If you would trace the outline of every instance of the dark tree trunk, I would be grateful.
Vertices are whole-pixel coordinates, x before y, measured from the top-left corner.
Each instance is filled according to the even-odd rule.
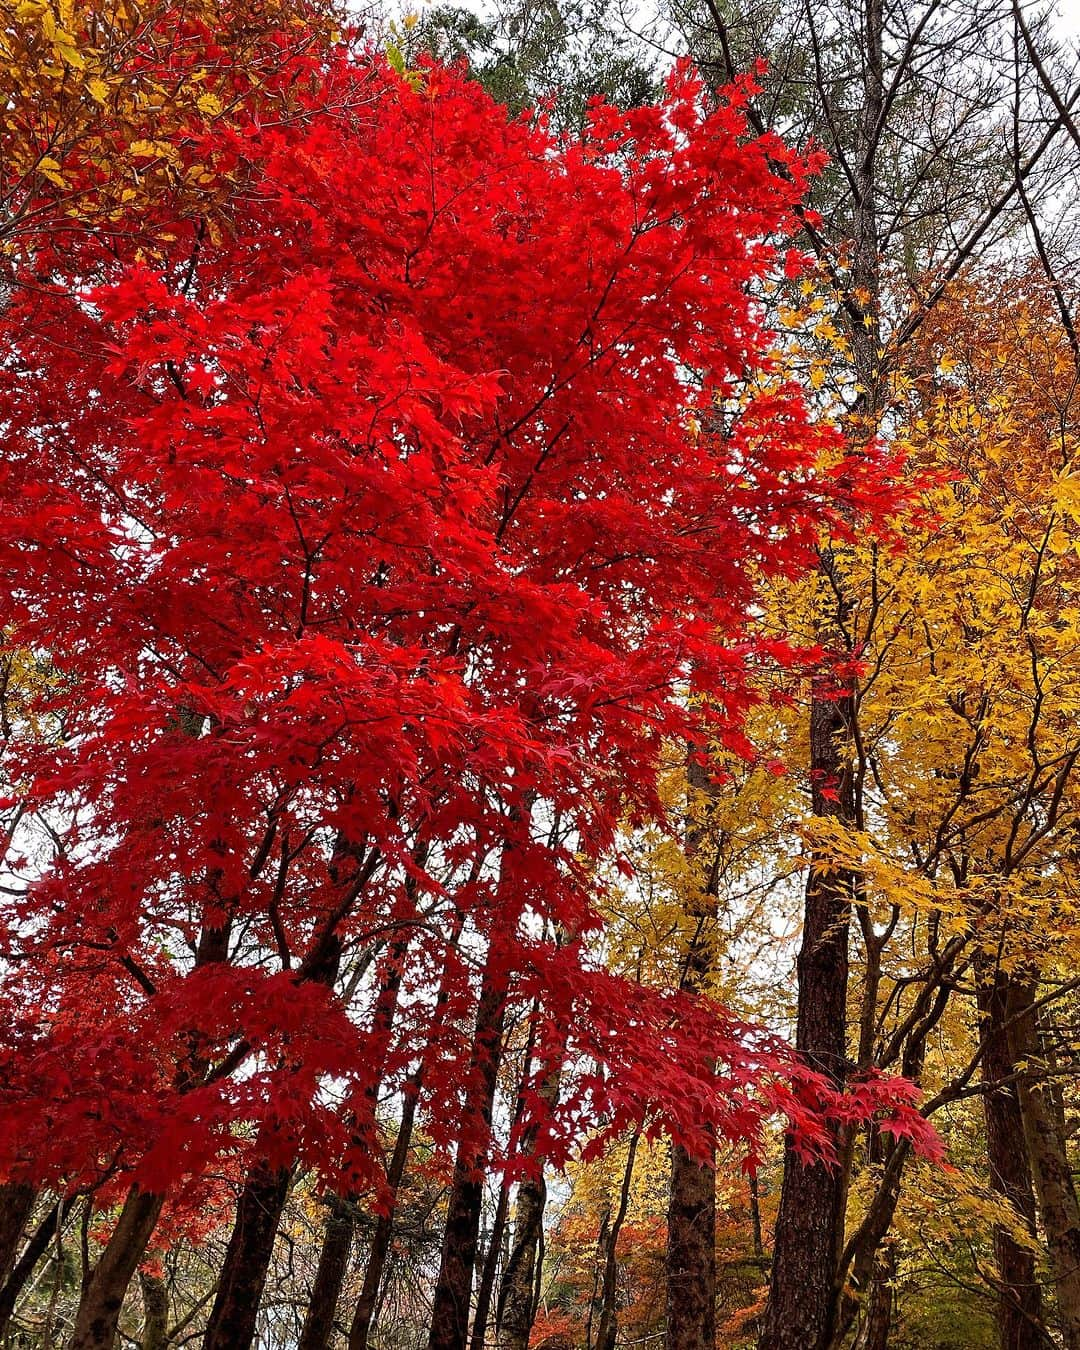
[[[841,1168],[801,1159],[789,1143],[785,1150],[783,1182],[776,1228],[770,1291],[760,1345],[762,1350],[823,1350],[830,1342],[835,1314],[835,1278],[843,1237],[846,1179]],[[807,887],[802,945],[797,961],[798,997],[796,1044],[807,1063],[842,1088],[845,1080],[848,967],[848,931],[854,879],[851,873],[814,863]],[[849,824],[853,817],[851,761],[848,749],[855,703],[851,691],[818,689],[811,712],[811,759],[816,813],[836,815]]]
[[[142,1296],[144,1315],[141,1342],[141,1350],[165,1350],[168,1340],[168,1297],[166,1285],[161,1277],[140,1270],[140,1287]]]
[[[62,1202],[58,1201],[53,1204],[31,1234],[0,1291],[0,1339],[5,1334],[20,1293],[30,1278],[56,1232],[57,1225],[63,1223],[75,1201],[75,1196],[69,1196]]]
[[[254,1338],[257,1316],[279,1222],[292,1175],[291,1167],[273,1167],[258,1162],[248,1173],[238,1203],[236,1217],[224,1261],[214,1303],[204,1337],[203,1350],[248,1350]]]
[[[608,1226],[603,1254],[603,1270],[601,1286],[601,1302],[595,1350],[615,1350],[618,1328],[616,1298],[617,1252],[618,1240],[627,1211],[640,1130],[631,1137],[620,1192],[618,1207]]]
[[[414,1078],[407,1088],[401,1121],[390,1166],[387,1170],[387,1184],[390,1191],[391,1203],[388,1211],[377,1217],[369,1251],[361,1293],[358,1299],[349,1333],[348,1350],[366,1350],[393,1231],[393,1201],[405,1170],[414,1124],[420,1083]]]
[[[439,1270],[435,1288],[428,1350],[465,1350],[482,1204],[483,1174],[501,1056],[504,1023],[505,995],[503,984],[491,977],[493,962],[489,958],[479,1002],[469,1074],[470,1092],[466,1109],[473,1117],[474,1128],[469,1130],[456,1155]]]
[[[716,1180],[714,1159],[703,1161],[692,1159],[680,1145],[673,1145],[668,1217],[666,1346],[671,1350],[714,1350],[716,1337],[715,1311],[716,1297]]]
[[[67,1350],[113,1350],[119,1317],[133,1275],[144,1254],[162,1208],[165,1197],[133,1187],[129,1192],[116,1226],[98,1262],[84,1286],[72,1336]]]
[[[355,1222],[353,1206],[334,1197],[329,1197],[324,1233],[316,1275],[297,1350],[327,1350],[332,1335],[335,1314],[351,1251]]]
[[[501,1183],[489,1241],[482,1267],[477,1293],[476,1304],[470,1341],[470,1350],[484,1350],[489,1325],[496,1275],[505,1233],[509,1196],[509,1186],[505,1178]]]
[[[390,1203],[385,1213],[378,1215],[370,1245],[363,1283],[349,1331],[348,1350],[367,1350],[384,1269],[393,1231],[394,1203],[408,1160],[418,1100],[424,1077],[423,1063],[405,1085],[402,1117],[386,1178],[390,1196]],[[458,911],[454,916],[431,1027],[432,1043],[443,1022],[450,992],[451,976],[451,959],[456,950],[464,924],[464,914]]]
[[[708,1157],[694,1158],[676,1142],[671,1150],[666,1258],[666,1350],[713,1350],[715,1343],[716,1267],[716,1202],[715,1145],[711,1146]],[[685,852],[699,874],[697,888],[687,907],[687,916],[694,925],[679,986],[695,995],[706,991],[715,960],[714,945],[718,912],[720,844],[717,840],[711,865],[704,867],[701,853],[709,834],[709,820],[715,789],[704,766],[692,757],[687,772],[689,794]]]
[[[991,1188],[1007,1200],[1030,1234],[1035,1233],[1035,1201],[1025,1145],[1023,1123],[1015,1083],[1009,1081],[1015,1069],[1008,1041],[1007,1015],[1008,979],[998,970],[979,970],[977,992],[983,1043],[982,1078],[985,1085],[999,1084],[983,1094]],[[997,1226],[993,1235],[999,1282],[997,1321],[1001,1350],[1049,1350],[1052,1343],[1043,1328],[1043,1310],[1034,1252],[1018,1243],[1009,1227]]]
[[[857,1343],[857,1350],[887,1350],[892,1319],[893,1303],[893,1292],[892,1281],[895,1275],[895,1256],[891,1246],[886,1246],[878,1254],[867,1300],[865,1325]]]
[[[523,1141],[523,1152],[535,1161],[537,1172],[523,1178],[518,1187],[515,1203],[514,1234],[500,1289],[497,1324],[499,1350],[527,1350],[536,1311],[536,1287],[540,1272],[540,1258],[547,1193],[542,1160],[535,1160],[536,1133],[532,1129]],[[557,1102],[560,1088],[562,1050],[550,1066],[541,1089],[541,1098],[550,1110]],[[527,1080],[532,1058],[532,1030],[522,1080]],[[524,1097],[519,1094],[518,1113],[524,1108]]]
[[[513,1240],[500,1291],[497,1344],[500,1350],[527,1350],[534,1314],[534,1286],[538,1247],[546,1202],[546,1185],[542,1173],[521,1180],[516,1196]]]
[[[0,1287],[5,1283],[13,1270],[24,1230],[32,1209],[37,1194],[35,1188],[27,1183],[9,1182],[0,1187]]]
[[[1017,1094],[1038,1209],[1049,1250],[1057,1299],[1057,1325],[1067,1350],[1080,1350],[1080,1208],[1069,1159],[1052,1098],[1052,1089],[1046,1077],[1040,1032],[1034,1008],[1035,988],[1033,982],[1013,976],[1008,980],[1008,1012],[1009,1044],[1014,1064],[1022,1062],[1025,1066],[1017,1081]]]

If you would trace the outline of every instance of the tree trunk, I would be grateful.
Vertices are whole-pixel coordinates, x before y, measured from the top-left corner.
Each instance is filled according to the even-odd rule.
[[[640,1140],[640,1129],[630,1139],[617,1210],[608,1227],[605,1243],[600,1315],[595,1350],[615,1350],[618,1327],[616,1302],[617,1248],[620,1232],[627,1212],[637,1148]]]
[[[30,1278],[38,1262],[44,1254],[59,1224],[63,1224],[75,1202],[75,1196],[70,1196],[61,1201],[55,1202],[31,1234],[0,1291],[0,1339],[5,1335],[20,1293]]]
[[[1040,1033],[1034,1009],[1035,985],[1027,980],[1014,977],[1009,980],[1008,1002],[1009,1043],[1014,1065],[1023,1062],[1025,1066],[1018,1079],[1017,1094],[1039,1213],[1050,1253],[1057,1299],[1057,1323],[1066,1350],[1080,1350],[1080,1207],[1064,1142],[1056,1120],[1050,1086],[1045,1077]]]
[[[391,1203],[386,1212],[378,1215],[369,1250],[361,1292],[357,1302],[349,1333],[348,1350],[367,1350],[369,1336],[393,1230],[393,1202],[404,1172],[412,1137],[419,1086],[415,1078],[408,1086],[393,1156],[387,1172],[387,1184],[390,1191]]]
[[[680,1144],[672,1143],[665,1264],[666,1282],[666,1350],[712,1350],[715,1344],[716,1264],[716,1206],[715,1143],[706,1157],[694,1159]],[[715,963],[714,943],[718,914],[720,843],[716,842],[714,858],[687,906],[686,916],[695,923],[679,987],[698,996],[704,994]],[[701,869],[700,852],[708,836],[708,822],[715,789],[702,763],[691,757],[687,770],[688,814],[685,842],[685,855]]]
[[[536,1176],[523,1179],[519,1184],[515,1204],[513,1242],[500,1289],[497,1344],[500,1350],[527,1350],[534,1314],[534,1279],[538,1246],[546,1202],[546,1185],[541,1170]]]
[[[350,1204],[332,1196],[328,1198],[328,1210],[318,1265],[312,1291],[297,1350],[327,1350],[333,1331],[335,1313],[350,1254],[355,1225],[354,1210]]]
[[[226,1252],[214,1304],[205,1333],[202,1350],[248,1350],[254,1338],[257,1316],[279,1222],[292,1176],[292,1167],[272,1167],[260,1162],[248,1172],[239,1200],[234,1225]]]
[[[800,1158],[789,1141],[786,1147],[780,1206],[777,1219],[770,1290],[760,1344],[762,1350],[824,1350],[831,1338],[835,1309],[835,1276],[843,1238],[846,1180],[840,1168]],[[802,944],[797,962],[798,990],[796,1045],[807,1063],[841,1088],[845,1082],[848,966],[848,931],[854,876],[815,861],[807,885]],[[811,710],[811,768],[816,814],[838,815],[847,824],[853,819],[852,778],[848,745],[854,712],[854,697],[848,689],[834,694],[819,688]]]
[[[466,1108],[478,1129],[468,1131],[456,1154],[439,1270],[435,1288],[428,1350],[465,1350],[482,1204],[483,1174],[502,1049],[505,1003],[504,984],[492,976],[493,965],[489,955],[478,1007],[469,1075],[470,1093]]]
[[[83,1289],[72,1336],[67,1350],[113,1350],[119,1317],[129,1285],[155,1227],[164,1201],[164,1196],[133,1187],[129,1192],[115,1228],[99,1260]]]
[[[668,1218],[667,1269],[667,1326],[665,1343],[669,1350],[714,1350],[716,1338],[715,1310],[716,1302],[716,1178],[714,1157],[702,1162],[693,1158],[679,1145],[673,1144]]]
[[[14,1267],[24,1229],[29,1218],[37,1193],[35,1188],[27,1183],[9,1182],[0,1187],[0,1287],[6,1282]]]
[[[483,1350],[486,1342],[497,1270],[505,1233],[509,1196],[509,1186],[505,1178],[501,1183],[489,1241],[482,1268],[470,1341],[470,1350]]]
[[[168,1340],[168,1297],[166,1285],[161,1277],[140,1270],[139,1278],[144,1312],[143,1327],[141,1341],[141,1350],[165,1350]]]
[[[856,1345],[856,1350],[887,1350],[893,1310],[893,1294],[892,1281],[895,1275],[895,1254],[891,1246],[886,1245],[878,1254],[867,1300],[865,1325]]]
[[[527,1350],[536,1311],[536,1293],[547,1191],[542,1160],[535,1159],[536,1131],[530,1130],[523,1141],[523,1152],[537,1164],[535,1175],[527,1176],[519,1183],[515,1204],[514,1239],[503,1275],[500,1291],[497,1322],[499,1350]],[[549,1110],[557,1103],[560,1089],[563,1050],[559,1050],[554,1064],[549,1064],[539,1096]],[[531,1028],[529,1048],[525,1060],[523,1083],[527,1080],[532,1058],[533,1032]],[[519,1094],[517,1114],[524,1108],[523,1094]]]
[[[1008,980],[999,970],[979,969],[977,976],[977,993],[984,1047],[981,1070],[983,1082],[989,1086],[983,1097],[991,1188],[1007,1201],[1029,1232],[1035,1234],[1035,1202],[1016,1085],[1010,1081],[1015,1066],[1009,1045],[1007,1020]],[[1001,1224],[995,1228],[994,1243],[999,1282],[997,1320],[1001,1350],[1048,1350],[1052,1343],[1043,1328],[1043,1310],[1034,1252],[1017,1242],[1009,1228]]]
[[[363,1283],[349,1331],[348,1350],[367,1350],[368,1343],[393,1230],[394,1202],[407,1164],[419,1095],[423,1084],[425,1068],[423,1063],[405,1084],[402,1117],[386,1178],[391,1201],[385,1212],[378,1215],[369,1250]],[[444,963],[430,1031],[432,1044],[437,1040],[437,1033],[443,1024],[451,986],[451,956],[456,952],[464,924],[464,913],[456,910],[447,943],[447,957]]]

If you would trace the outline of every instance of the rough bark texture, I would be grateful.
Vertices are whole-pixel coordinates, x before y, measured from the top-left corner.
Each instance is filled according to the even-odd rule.
[[[428,1350],[465,1350],[481,1213],[486,1137],[490,1129],[502,1045],[505,999],[502,985],[486,974],[479,1002],[469,1079],[473,1086],[469,1108],[475,1114],[480,1130],[461,1143],[456,1156],[438,1277],[436,1282]]]
[[[714,1350],[716,1339],[716,1178],[714,1160],[700,1161],[690,1157],[682,1147],[673,1144],[668,1214],[666,1343],[668,1350]]]
[[[715,1150],[707,1157],[694,1159],[679,1144],[671,1148],[666,1260],[666,1345],[669,1350],[713,1350],[715,1343],[716,1267],[716,1198]],[[707,989],[714,962],[715,931],[718,914],[720,843],[709,866],[700,856],[709,832],[710,805],[716,791],[704,766],[691,757],[687,775],[691,801],[684,848],[688,859],[698,866],[698,885],[686,915],[694,924],[680,983],[683,989],[698,995]]]
[[[139,1278],[144,1314],[141,1341],[141,1350],[165,1350],[168,1340],[168,1294],[164,1280],[159,1276],[140,1271]]]
[[[118,1319],[130,1283],[159,1217],[165,1197],[133,1187],[129,1192],[116,1227],[83,1290],[72,1336],[67,1350],[111,1350],[116,1338]]]
[[[534,1178],[526,1178],[519,1185],[515,1201],[513,1241],[500,1289],[497,1343],[499,1350],[526,1350],[531,1332],[534,1312],[533,1293],[537,1253],[546,1202],[546,1184],[540,1174]]]
[[[878,1255],[867,1301],[865,1323],[857,1343],[857,1350],[887,1350],[892,1317],[893,1301],[892,1279],[895,1273],[895,1258],[891,1247],[885,1246]]]
[[[527,1350],[537,1307],[536,1287],[541,1262],[540,1258],[547,1191],[541,1159],[535,1176],[526,1176],[519,1184],[515,1201],[514,1236],[501,1282],[497,1321],[497,1344],[500,1350]],[[551,1109],[559,1097],[561,1061],[557,1059],[554,1067],[547,1072],[541,1088],[541,1100]],[[522,1150],[528,1157],[535,1157],[536,1134],[533,1130],[523,1139]],[[530,1050],[526,1058],[526,1078],[531,1058],[531,1037]],[[523,1105],[519,1097],[518,1112]]]
[[[776,1227],[771,1285],[761,1340],[762,1350],[821,1350],[830,1343],[835,1312],[835,1275],[842,1242],[846,1184],[841,1170],[801,1159],[790,1145],[785,1150],[783,1183]],[[854,877],[825,865],[813,865],[806,893],[802,946],[797,962],[798,984],[797,1047],[808,1063],[840,1086],[845,1080],[849,921]],[[828,698],[822,690],[814,700],[811,716],[811,760],[816,812],[852,820],[852,777],[848,746],[854,697],[847,690]]]
[[[353,1207],[346,1202],[330,1197],[321,1250],[310,1301],[308,1305],[299,1343],[298,1350],[326,1350],[330,1343],[336,1309],[350,1254],[355,1224]]]
[[[36,1195],[35,1188],[25,1183],[11,1182],[0,1186],[0,1287],[6,1282],[14,1267],[24,1229],[31,1212]]]
[[[280,1217],[286,1198],[292,1173],[291,1168],[257,1164],[248,1174],[238,1203],[236,1217],[227,1249],[215,1300],[203,1342],[203,1350],[249,1350],[254,1338],[258,1311]]]
[[[983,1043],[982,1078],[988,1089],[983,1095],[990,1183],[993,1190],[1007,1200],[1031,1235],[1035,1233],[1035,1202],[1016,1085],[1011,1081],[1014,1065],[1008,1039],[1007,1012],[1008,983],[1001,971],[980,970],[977,989]],[[1052,1343],[1043,1327],[1043,1310],[1034,1252],[1020,1244],[1007,1226],[997,1226],[993,1237],[1000,1285],[996,1320],[1002,1350],[1048,1350]]]
[[[1040,1032],[1033,1007],[1036,992],[1032,983],[1014,977],[1009,981],[1008,1008],[1009,1045],[1014,1063],[1026,1064],[1018,1079],[1017,1093],[1037,1203],[1050,1255],[1057,1298],[1057,1323],[1063,1344],[1070,1350],[1080,1350],[1080,1207],[1065,1146],[1054,1107],[1050,1085],[1045,1078]]]

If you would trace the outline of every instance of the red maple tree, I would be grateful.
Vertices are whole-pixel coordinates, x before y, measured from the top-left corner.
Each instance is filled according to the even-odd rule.
[[[770,341],[749,292],[782,258],[809,165],[773,138],[747,138],[741,84],[709,106],[695,77],[679,69],[660,105],[625,113],[597,103],[580,138],[558,140],[541,121],[512,120],[462,74],[433,66],[410,78],[341,50],[301,92],[311,114],[232,126],[239,184],[220,232],[181,219],[151,265],[122,243],[49,235],[17,265],[2,327],[0,550],[8,640],[49,665],[31,707],[10,735],[7,773],[22,814],[3,917],[12,1025],[0,1062],[0,1171],[62,1189],[97,1188],[103,1203],[126,1199],[97,1290],[131,1277],[168,1195],[201,1206],[210,1173],[287,1170],[299,1157],[350,1194],[380,1181],[372,1137],[380,1088],[414,1077],[435,1138],[465,1178],[486,1153],[499,1038],[508,1005],[534,1006],[544,1052],[566,1057],[562,1105],[529,1097],[552,1151],[566,1149],[601,1109],[613,1125],[646,1112],[690,1142],[706,1127],[751,1141],[785,1071],[775,1046],[694,999],[628,987],[590,962],[598,865],[611,857],[618,823],[655,817],[662,745],[738,735],[755,649],[744,628],[758,577],[806,566],[821,525],[880,507],[885,469],[866,454],[842,471],[814,472],[832,433],[815,425],[795,387],[763,380]]]

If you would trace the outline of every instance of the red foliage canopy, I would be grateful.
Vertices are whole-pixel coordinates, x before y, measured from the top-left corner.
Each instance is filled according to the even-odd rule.
[[[803,567],[824,516],[882,500],[874,463],[814,477],[828,434],[813,425],[795,389],[775,381],[751,393],[770,341],[748,292],[782,257],[807,165],[774,140],[747,140],[740,85],[708,111],[695,78],[679,70],[660,106],[624,113],[598,104],[582,137],[560,142],[540,123],[513,121],[459,73],[431,67],[416,89],[377,60],[337,54],[303,96],[308,114],[224,132],[244,173],[220,238],[182,221],[153,267],[118,247],[45,238],[14,284],[2,327],[0,557],[9,640],[49,662],[49,679],[9,743],[9,779],[24,811],[4,928],[14,1020],[0,1067],[5,1129],[0,1165],[73,1186],[113,1173],[157,1189],[202,1173],[251,1139],[287,1138],[330,1177],[341,1165],[383,1085],[426,1059],[424,1091],[432,1122],[456,1120],[480,952],[507,998],[537,999],[545,1027],[574,1027],[566,1053],[610,1059],[604,1111],[652,1110],[690,1140],[705,1122],[748,1138],[774,1098],[753,1086],[779,1069],[775,1050],[687,997],[671,1000],[590,969],[577,940],[556,949],[542,929],[580,936],[594,924],[595,865],[610,854],[618,821],[655,815],[659,749],[667,739],[737,734],[752,646],[743,629],[757,575]],[[404,975],[397,1018],[379,1012],[369,958],[391,937]],[[584,1077],[567,1094],[555,1136],[586,1123],[598,1089]]]

